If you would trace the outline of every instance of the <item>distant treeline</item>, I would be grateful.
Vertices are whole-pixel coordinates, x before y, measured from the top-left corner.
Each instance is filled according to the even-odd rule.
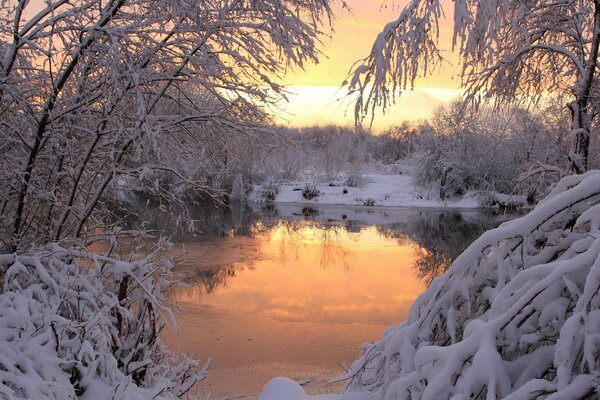
[[[152,170],[157,184],[179,191],[185,190],[185,182],[180,176],[205,182],[208,187],[221,191],[226,196],[242,199],[254,184],[287,180],[324,181],[360,176],[367,173],[390,174],[407,173],[413,175],[417,183],[436,193],[443,199],[462,195],[469,190],[525,195],[530,202],[535,202],[565,173],[567,167],[569,119],[560,100],[553,100],[535,112],[517,108],[500,110],[481,108],[477,110],[465,107],[459,100],[439,108],[429,120],[417,122],[403,122],[377,133],[364,130],[333,125],[318,125],[299,128],[271,126],[255,129],[250,133],[222,129],[217,134],[205,129],[196,136],[203,150],[192,159],[181,159],[179,168],[182,176]],[[592,139],[590,168],[599,165],[596,135]],[[161,154],[158,148],[156,158],[173,156],[167,153]]]

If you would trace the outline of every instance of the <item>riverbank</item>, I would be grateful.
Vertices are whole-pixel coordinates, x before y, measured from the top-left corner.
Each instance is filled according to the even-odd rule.
[[[276,183],[270,182],[254,186],[248,198],[251,202],[260,203],[266,202],[281,203],[319,204],[375,207],[399,207],[469,209],[495,207],[521,208],[527,205],[523,196],[511,196],[493,192],[481,192],[471,191],[467,192],[461,197],[441,199],[438,190],[422,188],[415,184],[412,176],[404,174],[388,175],[368,174],[340,179],[325,180],[316,182],[307,179],[301,180],[285,181]]]

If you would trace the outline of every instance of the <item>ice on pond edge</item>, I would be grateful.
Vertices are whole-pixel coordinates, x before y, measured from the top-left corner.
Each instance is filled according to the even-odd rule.
[[[365,400],[365,394],[354,393],[334,394],[307,395],[301,385],[289,378],[285,377],[277,377],[272,379],[265,385],[261,394],[258,400]]]

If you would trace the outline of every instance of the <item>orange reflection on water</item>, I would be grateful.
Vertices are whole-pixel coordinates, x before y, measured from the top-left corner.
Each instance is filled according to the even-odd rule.
[[[397,240],[384,237],[373,227],[364,228],[357,232],[349,232],[341,226],[326,227],[310,225],[292,227],[287,223],[281,223],[271,231],[257,237],[261,259],[252,263],[237,263],[229,267],[235,271],[235,276],[229,278],[224,286],[216,288],[210,295],[200,286],[178,290],[177,299],[181,302],[192,302],[236,313],[250,313],[283,321],[299,321],[325,323],[358,323],[383,325],[396,323],[406,318],[410,304],[425,288],[424,283],[415,276],[413,267],[416,256],[416,245],[399,245]]]
[[[311,381],[305,388],[309,392],[323,392],[327,380],[343,372],[339,365],[352,363],[361,353],[361,344],[379,339],[387,326],[398,323],[406,318],[410,304],[426,287],[417,277],[413,266],[418,252],[417,245],[381,236],[375,227],[352,229],[341,226],[324,226],[285,222],[271,229],[259,225],[255,226],[255,237],[228,237],[186,244],[188,262],[181,269],[190,279],[191,287],[177,289],[175,294],[182,312],[177,333],[164,336],[170,348],[183,350],[200,359],[214,358],[207,380],[199,385],[200,393],[211,392],[213,398],[255,399],[265,383],[274,376],[284,375],[300,381]]]

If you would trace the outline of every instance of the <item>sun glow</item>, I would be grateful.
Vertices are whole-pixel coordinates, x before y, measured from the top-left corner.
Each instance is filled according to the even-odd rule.
[[[345,96],[347,91],[339,87],[333,86],[292,86],[288,88],[290,92],[289,103],[282,105],[283,112],[279,114],[280,121],[291,126],[322,125],[332,123],[342,125],[354,125],[354,105],[351,99]],[[373,124],[373,129],[377,131],[391,125],[398,124],[404,120],[415,121],[429,118],[434,110],[438,107],[449,102],[461,93],[457,90],[448,88],[422,87],[406,93],[397,99],[396,104],[390,107],[385,113],[377,112]]]
[[[354,125],[354,105],[352,99],[346,96],[347,91],[341,86],[355,63],[369,53],[372,44],[384,25],[397,17],[405,2],[397,6],[388,6],[380,0],[348,0],[352,13],[337,6],[337,18],[334,22],[332,36],[323,38],[322,49],[323,55],[317,65],[306,65],[304,70],[293,71],[286,76],[284,82],[290,91],[289,102],[281,105],[282,111],[279,116],[280,123],[296,126],[333,123],[343,125]],[[437,107],[448,102],[460,94],[456,55],[450,51],[451,47],[452,30],[450,22],[443,19],[440,23],[440,46],[444,52],[447,61],[434,75],[418,79],[414,90],[406,91],[397,101],[396,105],[390,107],[384,115],[380,112],[376,113],[373,128],[379,130],[407,119],[413,121],[428,118]],[[449,3],[444,9],[452,10]]]

